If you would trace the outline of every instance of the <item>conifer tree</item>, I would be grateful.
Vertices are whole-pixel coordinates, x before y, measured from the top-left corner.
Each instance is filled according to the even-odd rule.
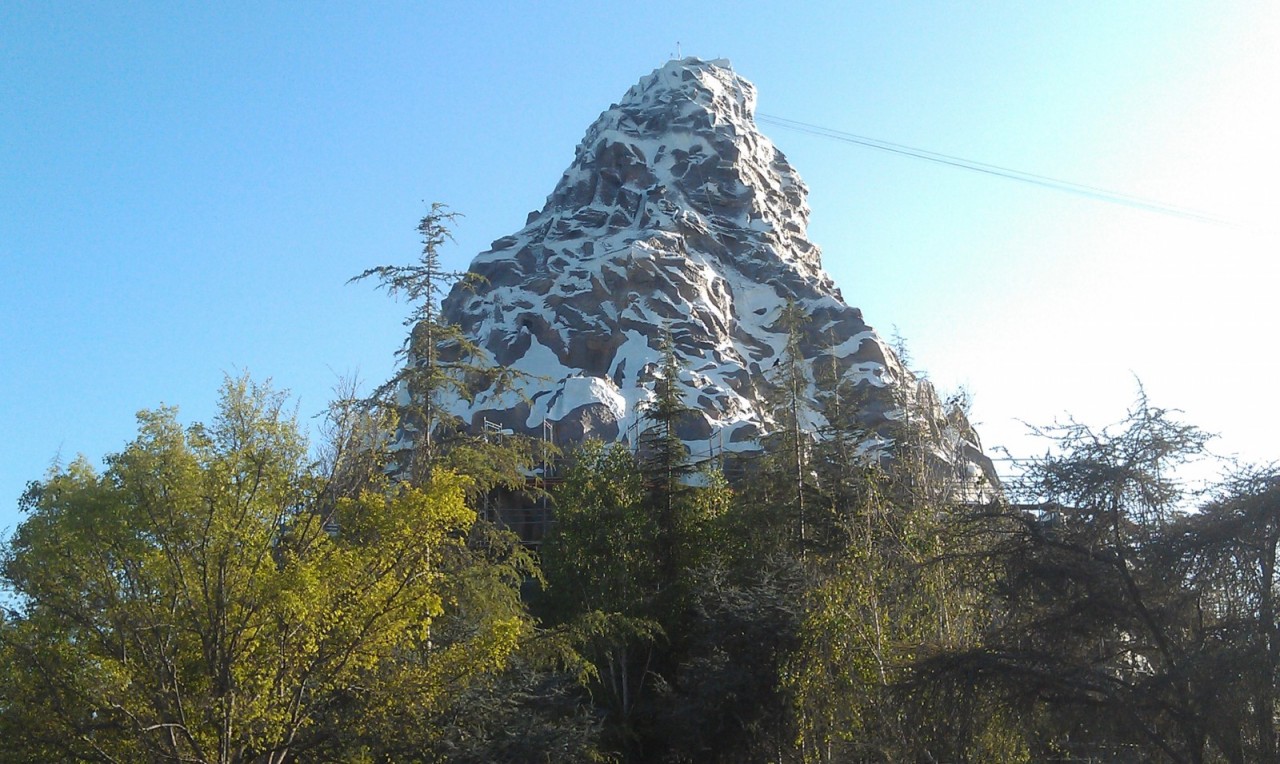
[[[787,342],[778,368],[779,374],[776,380],[781,397],[779,401],[780,422],[786,454],[790,462],[796,530],[796,542],[803,559],[807,553],[809,538],[805,498],[808,482],[809,434],[805,431],[802,413],[807,407],[806,394],[809,387],[809,379],[801,346],[803,327],[808,320],[793,300],[789,300],[780,317],[781,326],[787,331]]]
[[[463,469],[474,478],[474,498],[499,485],[514,488],[524,486],[524,475],[536,462],[537,444],[531,439],[517,435],[492,441],[466,435],[467,424],[451,413],[453,403],[471,400],[475,389],[505,390],[520,376],[519,372],[490,363],[487,353],[455,324],[443,319],[440,302],[452,287],[472,288],[480,277],[468,272],[446,270],[440,257],[443,246],[452,239],[452,226],[460,215],[437,201],[416,226],[422,242],[418,261],[407,265],[384,265],[367,269],[349,281],[372,278],[392,297],[402,297],[412,306],[403,323],[411,330],[399,352],[404,365],[386,382],[378,387],[369,401],[376,406],[391,409],[398,416],[401,439],[411,441],[411,447],[399,449],[396,476],[416,483],[427,479],[433,466],[446,456],[448,466]]]
[[[680,422],[693,411],[681,399],[679,379],[681,369],[671,336],[668,332],[663,338],[660,376],[655,382],[655,399],[644,409],[644,417],[650,426],[641,437],[640,449],[641,469],[648,486],[647,503],[654,515],[657,532],[655,552],[660,576],[659,587],[671,588],[678,585],[680,571],[688,567],[688,556],[691,551],[689,537],[697,520],[691,514],[690,498],[694,490],[687,479],[694,469],[686,446],[679,434]]]
[[[557,523],[541,551],[548,588],[542,602],[548,618],[582,636],[584,651],[594,664],[598,697],[615,725],[627,727],[638,698],[647,691],[657,626],[656,592],[658,575],[655,553],[657,534],[655,518],[645,504],[645,481],[632,454],[623,444],[606,445],[590,440],[576,453],[556,495]]]
[[[786,552],[804,560],[815,543],[825,543],[830,524],[815,502],[817,486],[814,460],[819,433],[814,430],[813,405],[809,397],[814,385],[809,362],[803,351],[804,328],[809,319],[792,300],[781,311],[778,325],[787,332],[787,340],[779,357],[767,375],[768,391],[766,398],[771,417],[770,430],[761,440],[761,454],[755,458],[753,477],[743,488],[752,498],[743,530],[750,537],[759,537],[758,547],[777,546],[777,539],[783,539]]]
[[[678,674],[688,649],[695,597],[694,586],[703,565],[715,554],[718,540],[711,532],[715,519],[724,514],[730,495],[718,472],[706,472],[692,460],[680,433],[683,418],[696,414],[681,400],[680,362],[670,337],[666,336],[656,376],[653,399],[643,412],[649,427],[642,433],[634,456],[625,446],[588,443],[577,453],[556,498],[557,525],[542,552],[549,585],[545,600],[551,615],[585,638],[584,650],[596,665],[595,694],[607,711],[609,736],[629,760],[656,760],[671,744],[667,719]]]
[[[405,365],[375,393],[383,398],[404,391],[397,402],[403,428],[418,434],[420,441],[420,454],[428,464],[434,458],[436,432],[444,418],[440,407],[442,395],[449,394],[465,396],[468,391],[465,378],[466,369],[444,359],[442,350],[450,349],[475,352],[476,348],[454,327],[441,321],[439,304],[448,287],[464,277],[464,273],[444,270],[441,261],[441,247],[452,238],[451,225],[460,216],[437,201],[419,222],[417,230],[421,237],[421,252],[417,262],[407,265],[384,265],[367,269],[350,280],[352,282],[374,277],[392,298],[402,295],[413,306],[403,323],[411,330],[399,352]]]

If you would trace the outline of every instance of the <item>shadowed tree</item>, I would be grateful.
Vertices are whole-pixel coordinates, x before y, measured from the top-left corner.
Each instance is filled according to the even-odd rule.
[[[1170,535],[1183,520],[1185,493],[1177,478],[1177,467],[1202,453],[1207,435],[1141,397],[1122,422],[1099,431],[1074,421],[1042,430],[1054,447],[1029,465],[1019,489],[1024,507],[975,513],[972,532],[984,534],[994,543],[978,553],[979,563],[996,572],[986,583],[1001,615],[987,624],[978,647],[946,652],[921,665],[927,675],[962,677],[970,684],[987,686],[1007,700],[1010,708],[1031,708],[1038,716],[1039,755],[1079,754],[1117,756],[1124,750],[1144,750],[1159,760],[1200,763],[1209,760],[1215,747],[1209,709],[1213,687],[1197,679],[1204,659],[1204,610],[1185,561],[1168,556]]]

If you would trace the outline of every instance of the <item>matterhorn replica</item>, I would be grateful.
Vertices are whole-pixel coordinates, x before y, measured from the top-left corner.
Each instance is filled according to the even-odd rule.
[[[790,339],[797,339],[808,379],[800,419],[816,439],[827,426],[816,387],[824,369],[857,394],[856,420],[867,459],[893,460],[893,424],[912,414],[925,425],[931,450],[969,495],[995,480],[974,434],[962,416],[945,416],[929,383],[914,378],[856,308],[848,306],[821,264],[819,248],[807,239],[807,189],[794,168],[754,124],[755,89],[723,60],[672,60],[641,80],[589,127],[572,162],[540,211],[530,213],[524,227],[477,256],[468,269],[482,278],[455,287],[442,304],[442,314],[491,356],[487,361],[523,374],[515,389],[482,389],[452,411],[477,431],[486,426],[553,438],[563,446],[592,437],[636,443],[646,426],[645,409],[661,380],[665,346],[672,349],[681,369],[677,382],[683,402],[693,410],[678,431],[692,454],[750,454],[775,426],[768,395]]]

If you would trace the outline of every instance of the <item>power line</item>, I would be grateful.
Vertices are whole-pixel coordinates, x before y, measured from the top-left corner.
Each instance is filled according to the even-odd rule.
[[[774,115],[758,114],[758,121],[787,129],[967,170],[1009,179],[1082,196],[1109,203],[1119,204],[1156,213],[1222,225],[1231,225],[1228,221],[1203,212],[1150,199],[1001,166],[858,135]]]

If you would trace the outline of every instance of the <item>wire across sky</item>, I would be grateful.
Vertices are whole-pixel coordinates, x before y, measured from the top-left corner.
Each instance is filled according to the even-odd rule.
[[[855,134],[774,115],[758,114],[757,121],[767,124],[842,142],[924,160],[948,166],[1031,184],[1058,191],[1075,194],[1107,203],[1118,204],[1156,213],[1221,225],[1231,225],[1230,221],[1196,210],[1172,205],[1156,200],[982,162]]]

